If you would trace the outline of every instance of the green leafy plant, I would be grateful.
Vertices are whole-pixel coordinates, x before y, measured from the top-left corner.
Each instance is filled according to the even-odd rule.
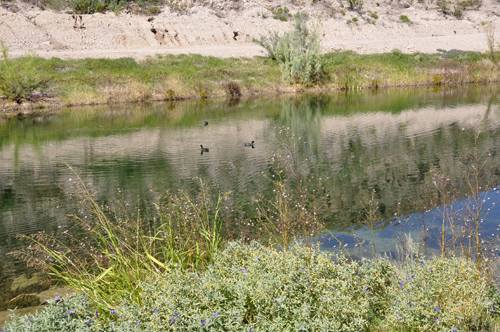
[[[166,0],[165,4],[172,10],[179,13],[186,13],[191,6],[193,5],[184,0]]]
[[[290,83],[300,83],[308,85],[318,82],[320,78],[324,75],[324,64],[318,35],[315,30],[310,31],[306,24],[307,20],[307,16],[302,13],[297,13],[294,17],[294,30],[281,36],[277,32],[273,33],[268,37],[263,36],[253,40],[267,50],[271,59],[275,61],[280,67],[283,78]]]
[[[12,320],[6,323],[3,329],[10,332],[24,332],[28,331],[47,332],[61,332],[65,331],[72,332],[89,331],[91,330],[96,331],[98,318],[99,314],[93,310],[92,304],[84,295],[72,295],[66,298],[61,298],[57,296],[53,299],[47,299],[48,307],[44,310],[40,310],[33,314],[16,316],[12,314]]]
[[[392,277],[392,284],[396,286],[391,288],[389,298],[391,298],[387,318],[388,323],[395,329],[412,330],[413,327],[417,326],[426,331],[450,331],[467,325],[468,321],[475,316],[479,317],[486,314],[486,295],[487,283],[473,262],[456,258],[452,259],[435,258],[434,260],[425,262],[419,258],[413,259],[408,257],[405,261],[405,265],[398,274]]]
[[[148,8],[148,10],[149,14],[154,15],[156,15],[160,13],[160,9],[156,6],[152,6]]]
[[[391,53],[396,56],[401,56],[403,54],[401,50],[396,48],[394,49],[393,50],[392,48]]]

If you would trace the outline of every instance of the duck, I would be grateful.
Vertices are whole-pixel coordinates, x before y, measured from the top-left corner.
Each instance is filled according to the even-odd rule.
[[[254,141],[250,142],[252,143],[245,143],[244,146],[248,146],[248,147],[252,146],[253,148],[254,144]]]
[[[208,121],[204,121],[203,125],[206,126],[208,125]]]
[[[209,152],[209,148],[204,148],[203,145],[200,145],[201,149],[201,152]]]

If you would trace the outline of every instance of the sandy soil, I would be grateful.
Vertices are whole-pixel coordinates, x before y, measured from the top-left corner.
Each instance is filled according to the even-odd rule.
[[[450,15],[446,15],[437,10],[435,3],[404,0],[399,1],[379,0],[366,0],[362,12],[349,11],[345,3],[342,9],[339,0],[317,0],[315,4],[294,0],[194,0],[192,7],[182,14],[172,11],[169,6],[162,7],[159,15],[153,16],[135,15],[128,13],[115,14],[110,12],[90,15],[76,15],[40,9],[22,2],[0,2],[0,37],[10,48],[10,55],[20,56],[31,50],[43,57],[76,58],[95,57],[131,57],[141,59],[158,54],[196,53],[220,57],[264,55],[264,50],[252,42],[252,38],[273,31],[285,31],[290,28],[290,23],[273,19],[271,10],[285,6],[293,13],[299,10],[307,12],[318,27],[322,37],[322,44],[325,51],[350,49],[362,53],[386,52],[396,48],[406,52],[434,52],[438,49],[455,49],[477,51],[487,51],[485,26],[492,23],[500,36],[500,0],[484,0],[480,10],[467,10],[460,19]],[[402,23],[400,15],[406,15],[413,23]],[[378,20],[369,16],[369,11],[377,12]],[[347,24],[354,17],[358,17],[358,23]]]

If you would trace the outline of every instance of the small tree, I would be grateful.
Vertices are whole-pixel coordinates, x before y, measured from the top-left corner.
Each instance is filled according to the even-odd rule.
[[[278,64],[282,73],[283,79],[291,83],[300,83],[308,85],[318,81],[324,73],[324,61],[320,45],[318,34],[315,30],[310,31],[307,26],[307,15],[299,12],[294,17],[293,25],[294,30],[286,33],[281,36],[276,32],[272,33],[268,37],[260,35],[260,39],[253,40],[268,51],[270,58]]]

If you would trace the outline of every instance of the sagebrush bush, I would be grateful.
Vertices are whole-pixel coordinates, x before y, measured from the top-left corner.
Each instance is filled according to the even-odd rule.
[[[147,282],[143,286],[143,303],[139,306],[130,306],[120,308],[125,320],[133,321],[138,317],[154,317],[153,321],[144,321],[144,330],[151,331],[180,330],[248,331],[250,327],[257,331],[299,331],[313,328],[330,331],[358,331],[366,327],[370,301],[365,290],[370,280],[356,276],[361,267],[358,263],[341,259],[338,263],[334,263],[329,255],[321,251],[303,246],[294,246],[292,250],[279,252],[255,243],[247,245],[232,242],[218,256],[214,264],[201,277],[196,274],[186,274],[175,271],[165,275],[164,279]],[[156,316],[150,315],[155,308],[159,311]]]
[[[133,303],[124,298],[122,304],[105,312],[97,312],[85,296],[75,296],[62,300],[49,301],[49,308],[31,316],[16,317],[4,326],[3,330],[11,332],[30,331],[50,332],[83,331],[149,331],[362,331],[369,330],[392,331],[462,331],[471,329],[470,322],[492,314],[499,297],[495,287],[487,293],[487,283],[473,263],[466,260],[436,258],[428,262],[408,258],[401,263],[382,258],[359,262],[299,244],[292,246],[288,251],[280,251],[254,243],[231,242],[216,255],[214,263],[202,272],[196,273],[173,268],[160,277],[141,282],[141,302]]]
[[[462,328],[467,321],[474,317],[479,317],[486,312],[487,304],[486,298],[487,283],[474,264],[469,261],[456,258],[452,259],[446,259],[437,258],[427,263],[422,260],[407,260],[405,266],[395,275],[391,278],[392,286],[388,298],[389,307],[387,314],[387,323],[395,329],[402,329],[406,331],[418,328],[424,331],[449,331]]]
[[[299,12],[294,17],[294,31],[285,33],[281,37],[277,32],[271,33],[269,37],[261,36],[260,39],[254,39],[254,41],[266,49],[271,57],[279,66],[284,80],[293,83],[311,84],[317,82],[324,74],[324,61],[320,45],[318,33],[314,30],[310,31],[306,24],[307,20],[307,16]]]
[[[54,332],[61,331],[70,332],[95,330],[96,322],[96,315],[91,308],[91,304],[85,296],[79,295],[77,296],[73,295],[66,298],[62,299],[57,296],[53,299],[48,300],[48,307],[44,310],[37,311],[36,313],[23,316],[13,316],[12,320],[5,324],[3,330],[10,332],[24,332],[28,331],[45,332]]]

